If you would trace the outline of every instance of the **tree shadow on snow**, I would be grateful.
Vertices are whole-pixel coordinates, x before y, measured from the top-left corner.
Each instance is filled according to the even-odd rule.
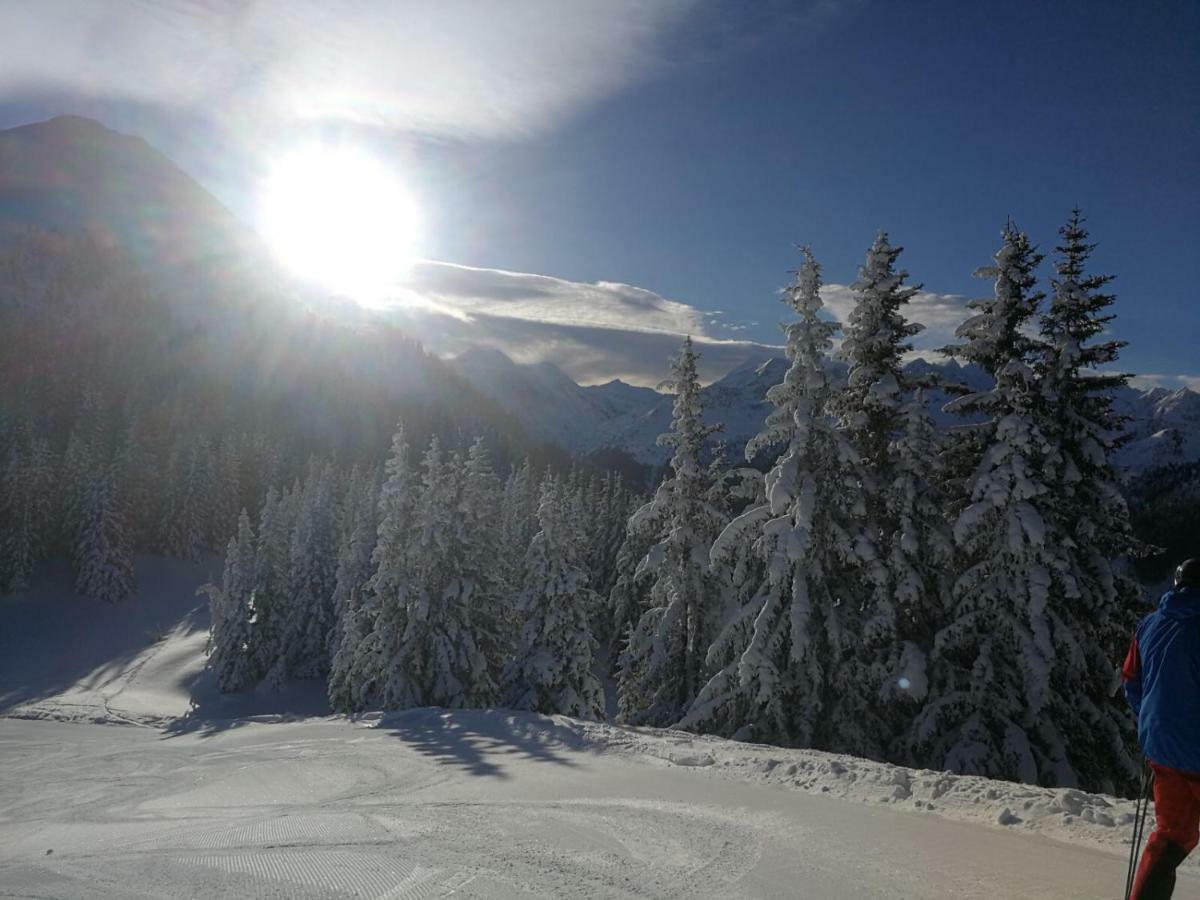
[[[583,749],[579,734],[551,718],[532,713],[524,713],[505,710],[453,710],[426,708],[385,715],[377,723],[374,731],[395,736],[408,747],[441,763],[459,768],[473,775],[504,779],[509,777],[503,768],[506,761],[522,760],[568,766],[577,764],[561,751]]]
[[[143,555],[136,558],[137,594],[117,603],[109,604],[76,595],[69,565],[58,560],[39,567],[32,590],[0,597],[0,714],[21,705],[51,700],[68,691],[98,691],[117,686],[121,678],[169,633],[181,636],[208,629],[208,606],[196,594],[196,586],[210,578],[212,563],[189,563]]]
[[[209,737],[250,724],[291,722],[331,715],[324,681],[291,679],[277,690],[263,686],[237,693],[222,693],[217,686],[215,674],[206,668],[192,677],[182,679],[178,685],[190,695],[191,707],[185,715],[170,721],[163,729],[168,737],[187,735]]]

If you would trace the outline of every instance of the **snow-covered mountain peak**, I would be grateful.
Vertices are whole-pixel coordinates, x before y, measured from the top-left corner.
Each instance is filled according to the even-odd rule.
[[[666,450],[657,444],[657,437],[669,428],[673,395],[615,380],[600,385],[578,386],[561,369],[548,363],[526,366],[514,362],[498,350],[480,347],[463,354],[454,363],[460,373],[517,418],[531,434],[579,454],[613,447],[626,452],[644,464],[662,464]],[[1143,391],[1128,387],[1117,394],[1117,409],[1130,419],[1131,440],[1118,457],[1120,464],[1132,469],[1142,469],[1200,458],[1200,394],[1184,387],[1174,391],[1159,388]],[[757,431],[771,408],[765,396],[770,387],[781,382],[789,364],[782,356],[743,364],[702,389],[706,420],[724,425],[722,437],[734,456]],[[917,358],[906,364],[906,370],[916,376],[937,375],[945,382],[961,384],[976,390],[987,388],[988,376],[976,366]],[[940,409],[948,397],[936,390],[930,397],[935,420],[946,426],[956,419]],[[831,375],[844,375],[844,364],[830,363]]]

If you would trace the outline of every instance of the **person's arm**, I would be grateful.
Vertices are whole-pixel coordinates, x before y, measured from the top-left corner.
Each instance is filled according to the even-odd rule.
[[[1135,715],[1139,717],[1143,694],[1142,671],[1139,649],[1135,635],[1122,666],[1122,678],[1126,697]]]

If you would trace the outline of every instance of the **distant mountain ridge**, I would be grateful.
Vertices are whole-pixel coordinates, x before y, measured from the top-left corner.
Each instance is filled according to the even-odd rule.
[[[452,360],[453,367],[472,385],[507,410],[530,434],[581,455],[608,449],[619,449],[645,465],[662,465],[670,452],[657,444],[657,437],[668,430],[674,402],[672,395],[615,380],[603,385],[580,386],[555,366],[545,363],[521,366],[496,349],[478,347]],[[1184,388],[1172,392],[1159,388],[1147,391],[1126,387],[1117,394],[1117,408],[1128,417],[1131,440],[1117,455],[1118,464],[1133,471],[1200,460],[1200,393]],[[761,364],[746,364],[701,389],[705,421],[724,425],[720,439],[725,441],[731,454],[740,458],[748,439],[757,434],[772,407],[765,395],[771,386],[780,383],[789,364],[779,356]],[[983,371],[951,361],[936,363],[917,358],[905,367],[914,374],[940,374],[945,380],[983,389],[988,381]],[[938,424],[947,427],[960,419],[941,410],[948,396],[936,390],[931,395],[931,411]]]

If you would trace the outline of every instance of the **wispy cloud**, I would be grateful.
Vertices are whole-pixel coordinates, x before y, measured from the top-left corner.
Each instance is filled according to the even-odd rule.
[[[595,383],[617,378],[636,384],[654,386],[668,376],[670,357],[677,352],[684,335],[692,335],[698,346],[702,379],[711,380],[746,362],[764,360],[781,352],[780,348],[752,342],[720,339],[708,332],[709,313],[636,286],[609,282],[587,283],[539,275],[423,261],[413,271],[390,314],[436,352],[451,356],[477,345],[492,346],[521,363],[552,362],[582,383]]]
[[[658,39],[696,0],[608,0],[604,4],[583,0],[507,0],[503,3],[481,0],[271,0],[105,0],[0,0],[0,96],[30,91],[68,91],[98,98],[180,107],[241,121],[326,119],[441,135],[513,138],[548,128],[582,105],[605,96],[645,74],[656,62]]]
[[[703,336],[707,314],[687,304],[671,300],[643,288],[615,282],[576,282],[549,276],[424,261],[416,265],[407,278],[399,302],[419,302],[452,314],[497,316],[554,324]]]

